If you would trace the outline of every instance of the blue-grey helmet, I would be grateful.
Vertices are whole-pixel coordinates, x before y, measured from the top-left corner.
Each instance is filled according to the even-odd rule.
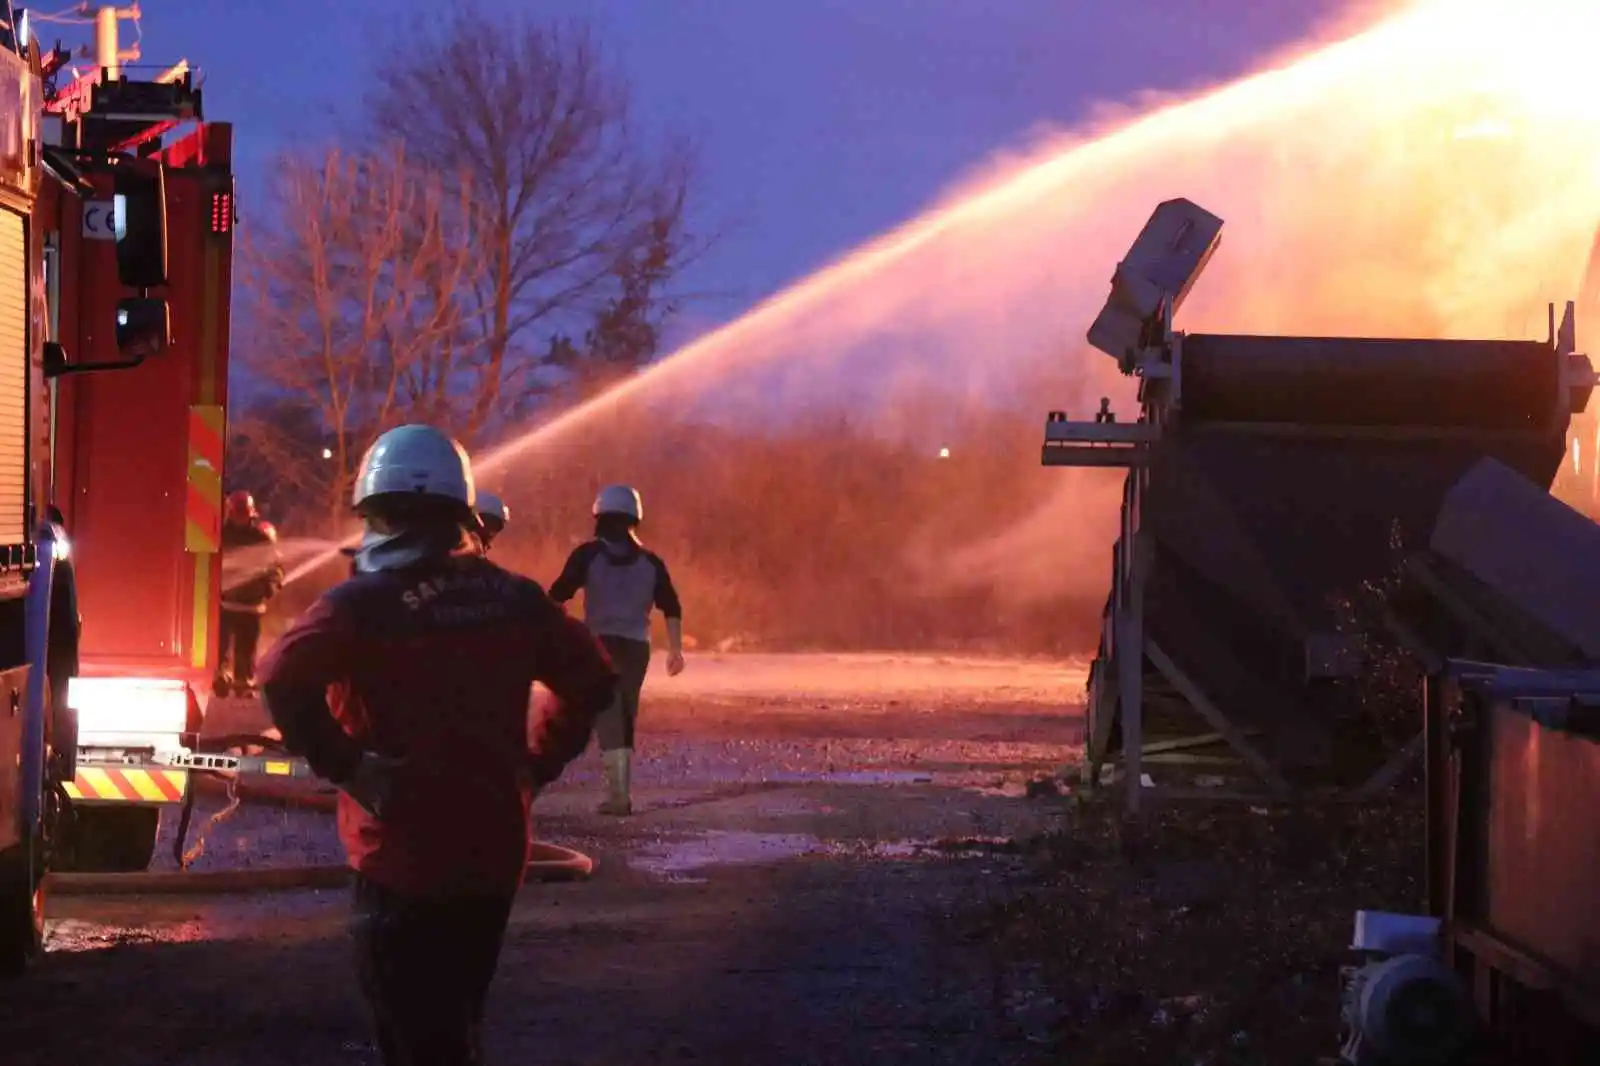
[[[434,427],[420,424],[409,424],[390,430],[379,437],[365,454],[355,480],[351,505],[358,509],[375,497],[396,494],[441,497],[473,508],[476,498],[470,460],[464,448],[452,438]]]

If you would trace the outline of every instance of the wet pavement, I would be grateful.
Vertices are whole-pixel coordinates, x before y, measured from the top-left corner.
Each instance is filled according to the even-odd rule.
[[[492,1046],[509,1060],[617,1065],[650,1061],[885,1062],[1022,1061],[1030,1050],[987,1014],[984,969],[972,960],[947,965],[932,925],[955,905],[987,899],[1020,867],[1003,842],[1049,827],[1052,807],[1020,799],[1028,780],[1071,757],[1080,727],[1046,673],[1032,691],[1012,688],[998,704],[975,687],[855,695],[842,715],[836,695],[813,701],[745,681],[742,692],[656,692],[646,707],[632,819],[603,819],[593,813],[599,778],[592,753],[538,801],[538,836],[593,856],[597,873],[588,883],[529,885],[519,902],[491,1009]],[[35,973],[0,1000],[0,1061],[17,1065],[84,1059],[121,1063],[372,1062],[345,958],[343,891],[321,890],[238,896],[58,896],[53,900],[48,955]],[[318,812],[244,803],[208,829],[195,869],[258,868],[339,861],[331,816]],[[173,817],[166,819],[154,869],[172,870]],[[196,830],[228,802],[212,790],[197,801]],[[87,1029],[72,1022],[90,1010],[102,1023]],[[863,1028],[848,1021],[861,1010],[877,1020]]]

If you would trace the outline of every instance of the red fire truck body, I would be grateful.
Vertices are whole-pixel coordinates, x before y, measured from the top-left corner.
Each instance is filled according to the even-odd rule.
[[[67,531],[83,621],[78,670],[67,697],[77,716],[79,754],[74,778],[63,785],[73,807],[72,864],[77,869],[124,870],[146,867],[156,840],[160,806],[182,800],[188,784],[187,770],[152,767],[140,755],[153,747],[175,751],[180,734],[198,729],[202,695],[216,670],[221,517],[233,216],[230,125],[203,123],[153,156],[164,165],[171,339],[162,355],[115,374],[65,376],[52,382],[53,496]],[[58,187],[50,198],[59,246],[47,258],[51,317],[61,341],[80,364],[117,360],[112,315],[124,290],[118,282],[114,246],[97,214],[114,209],[108,187],[89,195]]]
[[[63,149],[119,152],[162,163],[166,240],[166,286],[171,333],[162,355],[112,375],[69,375],[54,379],[50,391],[51,497],[66,530],[83,628],[67,701],[78,719],[75,775],[61,786],[71,803],[65,852],[71,867],[96,871],[143,869],[154,852],[161,806],[185,799],[188,771],[151,765],[149,755],[178,750],[179,736],[199,729],[202,695],[216,669],[222,509],[222,454],[226,437],[227,351],[234,215],[231,125],[200,122],[200,96],[184,74],[148,83],[121,82],[106,92],[98,73],[71,86],[49,107],[59,122],[45,134]],[[75,186],[52,186],[37,208],[46,223],[45,272],[52,335],[85,367],[118,362],[115,310],[126,292],[117,270],[118,208],[109,174],[84,173]],[[181,125],[193,125],[182,138],[170,138]]]
[[[164,167],[122,146],[127,133],[160,127],[162,110],[184,114],[191,91],[186,78],[147,87],[110,78],[80,94],[99,114],[64,114],[57,138],[44,137],[44,80],[69,58],[59,47],[46,59],[18,26],[12,4],[0,0],[0,975],[20,971],[42,945],[45,874],[73,849],[73,835],[105,825],[97,807],[72,795],[100,764],[137,757],[154,766],[157,753],[181,745],[190,707],[174,718],[173,677],[115,675],[130,711],[114,723],[116,732],[81,737],[73,702],[92,708],[97,678],[76,679],[85,621],[78,604],[75,553],[52,501],[58,443],[76,447],[69,470],[104,470],[111,453],[143,453],[165,408],[148,408],[145,420],[118,422],[130,435],[118,445],[86,433],[84,418],[101,418],[102,404],[152,404],[143,394],[88,388],[96,372],[156,370],[171,333]],[[65,405],[79,420],[63,440],[53,410]],[[136,527],[157,513],[147,500],[145,510],[127,517]],[[199,239],[183,242],[191,263],[201,260]],[[61,313],[64,290],[76,302],[69,316]],[[74,240],[74,235],[103,239],[97,248]]]

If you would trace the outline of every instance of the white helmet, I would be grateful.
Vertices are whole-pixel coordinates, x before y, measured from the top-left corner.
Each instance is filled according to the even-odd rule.
[[[493,522],[501,529],[508,525],[510,514],[509,509],[500,497],[487,491],[479,491],[476,495],[475,510],[480,519],[486,523]]]
[[[440,430],[428,425],[411,424],[398,427],[382,434],[366,452],[355,480],[352,503],[357,508],[371,498],[393,494],[419,495],[445,498],[473,508],[475,492],[469,457],[460,444]]]
[[[604,514],[616,514],[626,516],[637,522],[642,521],[642,502],[639,493],[628,485],[611,485],[602,489],[596,497],[593,507],[593,515],[597,517]]]

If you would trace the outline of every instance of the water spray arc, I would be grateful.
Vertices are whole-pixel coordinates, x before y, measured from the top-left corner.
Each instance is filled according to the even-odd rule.
[[[1543,311],[1551,278],[1576,276],[1586,256],[1600,190],[1600,107],[1551,70],[1582,69],[1577,42],[1600,36],[1600,10],[1563,0],[1524,2],[1511,20],[1503,3],[1414,4],[1354,36],[1186,102],[1161,108],[1109,132],[1065,138],[1014,169],[842,258],[619,386],[481,455],[477,468],[497,478],[571,443],[596,452],[596,430],[613,416],[711,393],[723,383],[782,376],[824,403],[838,403],[882,357],[878,340],[905,335],[903,371],[924,381],[953,377],[1031,382],[1036,368],[996,353],[1026,351],[1036,363],[1061,362],[1060,342],[1095,313],[1108,264],[1152,203],[1188,194],[1231,219],[1233,244],[1184,312],[1200,328],[1337,335],[1490,336]],[[1068,577],[1083,589],[1104,582],[1099,527],[1082,533],[1083,552],[1063,544],[1062,526],[1083,523],[1085,474],[1040,503],[1037,516],[947,560],[977,582],[1055,594]],[[1128,393],[1113,367],[1084,361],[1086,396],[1062,398],[1074,408],[1092,395]],[[1537,72],[1519,59],[1525,48],[1550,56]],[[297,578],[336,558],[336,549],[295,569]],[[1079,554],[1093,556],[1087,565],[1062,566]]]

